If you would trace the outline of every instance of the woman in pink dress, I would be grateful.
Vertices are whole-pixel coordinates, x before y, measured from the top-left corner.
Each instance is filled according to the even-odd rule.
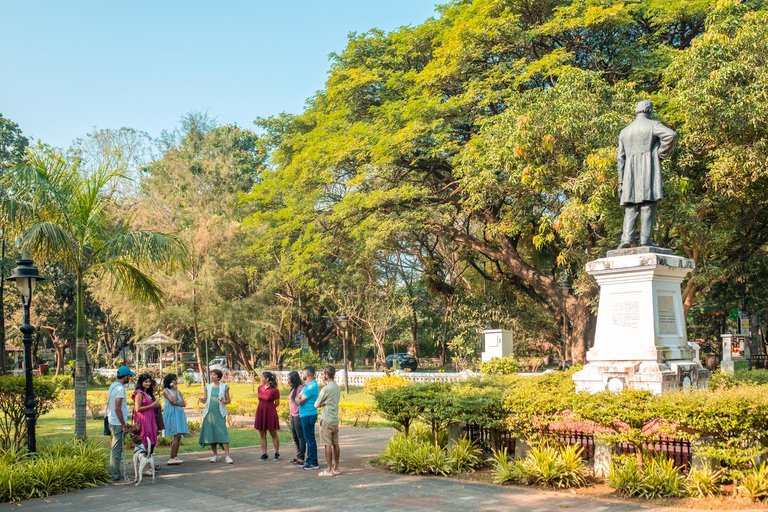
[[[153,380],[150,375],[145,373],[140,375],[137,380],[136,389],[132,396],[134,403],[134,422],[141,426],[141,434],[142,443],[146,444],[148,438],[150,446],[147,447],[152,454],[158,438],[157,423],[155,409],[160,408],[160,403],[154,397],[154,391]]]
[[[255,428],[260,432],[262,455],[259,461],[267,461],[269,458],[267,452],[267,431],[271,435],[275,452],[274,458],[275,462],[280,460],[279,449],[279,439],[277,433],[279,426],[279,417],[277,411],[280,395],[275,375],[272,372],[266,371],[261,374],[261,384],[258,389],[258,406],[255,419]]]

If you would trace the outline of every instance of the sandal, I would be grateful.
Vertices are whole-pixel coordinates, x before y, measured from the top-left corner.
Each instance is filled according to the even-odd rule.
[[[326,470],[321,471],[323,472],[318,473],[318,476],[321,477],[332,477],[336,476],[333,472],[329,472]]]

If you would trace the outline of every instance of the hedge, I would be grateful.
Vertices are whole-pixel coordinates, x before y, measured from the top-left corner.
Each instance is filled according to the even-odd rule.
[[[655,396],[648,392],[627,390],[621,393],[576,393],[571,378],[572,370],[533,377],[513,376],[486,377],[455,384],[420,384],[388,389],[375,395],[377,411],[407,433],[416,421],[431,427],[434,438],[453,421],[475,424],[497,432],[506,431],[535,443],[554,439],[559,429],[576,429],[587,426],[595,433],[610,436],[613,442],[626,442],[635,447],[639,463],[645,447],[664,437],[682,438],[692,441],[695,454],[722,462],[726,475],[735,477],[741,472],[753,467],[755,458],[768,453],[768,440],[764,437],[768,429],[768,385],[744,385],[708,390],[682,391]]]

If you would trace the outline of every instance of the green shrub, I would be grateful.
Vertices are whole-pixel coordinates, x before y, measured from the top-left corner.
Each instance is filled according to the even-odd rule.
[[[484,375],[508,375],[515,374],[521,371],[522,366],[513,358],[515,357],[511,355],[503,358],[494,358],[482,364],[479,371]]]
[[[322,368],[324,364],[320,356],[311,352],[305,352],[298,348],[285,348],[281,353],[282,357],[283,369],[288,370],[300,370],[308,366],[312,366],[318,369]]]
[[[374,406],[370,404],[341,402],[343,403],[339,403],[339,416],[340,422],[352,422],[352,426],[358,426],[358,422],[365,421],[364,427],[368,428],[371,416],[373,415],[374,410]]]
[[[157,446],[162,447],[168,447],[170,446],[172,441],[173,441],[173,436],[158,436],[157,441]]]
[[[60,408],[65,408],[70,409],[74,408],[74,390],[68,389],[59,391],[57,399],[55,403],[55,407]]]
[[[188,429],[191,435],[192,434],[200,431],[201,427],[201,425],[199,421],[189,421],[188,419]]]
[[[752,369],[754,370],[744,369],[737,370],[732,374],[723,372],[719,369],[712,373],[709,383],[709,389],[714,390],[733,387],[746,384],[757,385],[763,385],[768,384],[768,370],[764,369]]]
[[[95,420],[96,419],[103,418],[103,413],[106,413],[107,400],[100,396],[96,395],[97,396],[90,395],[87,399],[87,408],[91,415],[91,418]]]
[[[364,392],[370,395],[374,395],[380,392],[397,387],[401,387],[411,385],[411,381],[400,376],[392,375],[384,375],[386,376],[373,378],[366,380],[364,384]]]
[[[396,434],[389,439],[379,459],[384,463],[394,472],[416,475],[445,475],[475,467],[480,464],[479,453],[474,451],[474,446],[469,443],[451,445],[451,451],[441,446],[434,444],[431,431],[424,428],[417,428],[407,435],[402,432]],[[454,470],[460,466],[460,470]]]
[[[753,467],[742,472],[739,477],[736,489],[740,495],[753,500],[763,500],[768,498],[768,467],[764,461],[759,467]]]
[[[624,496],[638,496],[640,485],[642,478],[642,474],[636,458],[632,456],[628,457],[618,458],[610,464],[607,480],[608,485],[613,488],[620,494]]]
[[[194,373],[185,371],[181,375],[183,382],[188,385],[186,386],[190,386],[195,383],[194,382]]]
[[[0,448],[6,449],[19,447],[23,444],[27,432],[25,412],[25,398],[26,382],[24,377],[0,376]],[[45,414],[51,410],[57,398],[59,392],[55,384],[50,381],[34,379],[33,384],[37,407],[38,417]]]
[[[722,479],[722,471],[718,470],[713,470],[709,465],[699,468],[692,468],[685,480],[685,489],[688,495],[695,498],[706,498],[716,496],[720,494],[720,483]]]
[[[683,478],[679,469],[674,465],[674,461],[664,456],[653,456],[642,466],[642,478],[639,485],[638,492],[638,496],[648,499],[672,497],[677,497],[683,495],[684,483]]]
[[[574,383],[569,372],[555,372],[541,376],[534,377],[518,376],[508,379],[509,385],[505,392],[504,405],[507,415],[505,422],[508,428],[519,436],[535,440],[548,431],[549,424],[559,419],[558,414],[563,411],[572,409],[572,402],[576,396]]]
[[[522,461],[510,460],[508,456],[507,448],[493,451],[494,466],[492,472],[494,483],[501,484],[514,483],[523,479],[523,472]]]
[[[529,452],[522,465],[523,473],[523,479],[529,484],[539,484],[559,488],[582,487],[588,483],[589,471],[581,458],[582,446],[572,445],[557,447],[545,444],[538,446],[534,446]]]
[[[452,473],[463,473],[468,471],[472,471],[484,464],[481,458],[481,451],[473,440],[463,437],[457,440],[453,440],[448,444],[447,451],[449,465]]]
[[[416,391],[421,386],[407,386],[391,388],[375,394],[374,397],[377,410],[389,421],[395,423],[397,428],[408,434],[410,430],[411,425],[421,412],[421,405],[415,401],[417,396]]]
[[[71,374],[62,374],[58,375],[42,376],[39,379],[49,381],[56,386],[58,390],[71,389],[73,386],[73,380]]]
[[[0,452],[0,501],[15,501],[48,496],[54,494],[74,491],[88,487],[93,487],[109,482],[110,476],[106,469],[108,458],[108,450],[100,443],[90,443],[74,440],[69,442],[41,446],[36,457],[28,457],[20,450],[8,449]]]
[[[634,456],[626,456],[611,464],[607,481],[609,485],[625,496],[635,496],[650,499],[654,498],[675,497],[683,495],[685,487],[685,483],[679,469],[675,466],[673,461],[663,456],[646,457],[641,465]]]

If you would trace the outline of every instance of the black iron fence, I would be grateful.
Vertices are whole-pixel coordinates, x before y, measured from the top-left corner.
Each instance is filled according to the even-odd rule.
[[[466,424],[463,430],[463,435],[474,441],[484,453],[491,453],[495,449],[506,448],[510,456],[515,450],[515,437],[509,432],[485,427],[475,424]],[[685,469],[690,468],[692,460],[691,444],[688,440],[674,439],[662,439],[643,445],[642,449],[649,453],[663,455],[672,460],[676,466]],[[593,433],[576,430],[562,430],[551,433],[557,442],[570,445],[578,445],[583,448],[582,457],[586,460],[593,460],[595,452],[595,439]],[[637,449],[627,443],[617,443],[613,448],[613,452],[618,455],[635,454]]]
[[[751,360],[750,369],[768,369],[768,355],[761,354],[759,355],[752,355]]]
[[[673,461],[675,466],[686,469],[690,468],[692,460],[692,453],[690,441],[678,439],[663,439],[642,445],[643,451],[653,454],[659,454],[667,457]],[[619,455],[632,454],[636,453],[636,448],[626,443],[617,443],[614,447],[614,453]]]
[[[572,445],[578,445],[582,447],[582,457],[587,460],[590,460],[594,458],[595,446],[594,434],[575,430],[566,430],[554,432],[555,440],[563,444]]]
[[[502,430],[489,428],[475,424],[464,424],[463,435],[475,442],[482,451],[486,454],[492,453],[494,449],[501,449],[506,448],[508,454],[513,454],[515,450],[515,438],[511,433]]]

